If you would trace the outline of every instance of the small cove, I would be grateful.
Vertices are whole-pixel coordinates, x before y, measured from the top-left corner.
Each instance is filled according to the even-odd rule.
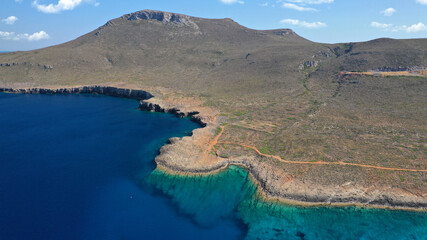
[[[426,239],[427,233],[426,213],[368,209],[351,207],[345,208],[305,208],[264,202],[256,195],[256,187],[250,180],[246,171],[235,166],[214,175],[191,177],[174,176],[155,169],[153,159],[169,137],[189,135],[198,125],[186,119],[180,119],[168,114],[142,112],[136,109],[138,103],[134,100],[89,95],[20,95],[0,93],[0,152],[2,153],[0,171],[0,205],[2,209],[0,216],[0,239],[239,239],[243,238],[252,239]]]

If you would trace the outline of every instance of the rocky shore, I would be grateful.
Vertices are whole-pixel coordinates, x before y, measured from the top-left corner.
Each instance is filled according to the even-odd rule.
[[[162,147],[155,161],[158,167],[175,174],[206,174],[221,170],[231,165],[241,166],[248,170],[253,179],[259,186],[267,200],[277,200],[293,204],[310,205],[360,205],[372,207],[401,208],[425,211],[427,207],[427,199],[425,194],[416,195],[398,188],[388,187],[363,186],[352,182],[339,185],[324,185],[302,179],[295,178],[288,174],[285,169],[277,167],[273,161],[265,161],[262,157],[242,156],[235,158],[222,158],[214,154],[209,154],[211,141],[216,135],[215,130],[219,125],[218,112],[208,107],[192,106],[174,101],[167,101],[155,98],[152,94],[141,90],[120,88],[108,86],[85,86],[70,88],[34,88],[24,89],[0,88],[0,92],[31,94],[69,94],[73,93],[96,94],[140,100],[139,109],[147,111],[171,113],[179,117],[188,117],[197,122],[203,127],[194,130],[191,136],[180,138],[170,138],[170,143]]]
[[[82,86],[80,87],[58,88],[24,88],[20,89],[10,88],[0,88],[0,92],[16,93],[25,94],[97,94],[109,96],[127,98],[140,100],[147,99],[154,97],[149,93],[142,90],[120,88],[108,86]]]
[[[208,174],[222,170],[231,165],[241,166],[248,170],[253,179],[259,186],[267,200],[277,200],[291,204],[308,205],[357,205],[373,207],[420,210],[425,211],[427,207],[427,198],[422,195],[414,195],[397,188],[382,188],[361,186],[351,182],[341,185],[328,186],[293,178],[285,170],[278,168],[270,161],[263,161],[260,157],[246,156],[235,158],[222,158],[218,156],[206,155],[201,150],[200,144],[208,135],[208,139],[212,139],[215,134],[215,129],[219,124],[215,117],[198,112],[193,109],[186,109],[185,106],[178,107],[154,98],[140,102],[142,110],[173,113],[181,117],[189,116],[201,124],[204,128],[195,129],[192,136],[181,138],[171,138],[170,143],[162,147],[159,154],[155,160],[157,165],[166,171],[176,174]]]

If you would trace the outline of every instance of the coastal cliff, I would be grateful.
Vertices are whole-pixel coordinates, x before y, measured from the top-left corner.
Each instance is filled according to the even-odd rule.
[[[166,103],[158,99],[152,99],[141,101],[140,109],[148,111],[173,113],[180,117],[190,117],[205,127],[194,130],[192,136],[180,138],[171,138],[168,144],[162,147],[155,161],[158,167],[173,174],[194,175],[214,173],[223,170],[232,165],[244,167],[249,173],[267,200],[277,200],[291,204],[304,205],[358,205],[376,207],[383,207],[425,210],[427,206],[427,199],[422,195],[411,194],[398,188],[379,186],[364,186],[356,183],[336,184],[324,185],[314,182],[296,179],[285,170],[277,167],[274,162],[267,161],[263,158],[258,156],[245,156],[224,158],[217,155],[207,154],[200,150],[200,143],[210,135],[210,139],[215,137],[215,130],[219,124],[217,120],[210,115],[205,115],[193,110],[186,110],[184,106],[177,107],[170,103]]]
[[[146,111],[170,113],[180,117],[189,117],[194,121],[200,124],[201,128],[193,130],[192,135],[181,138],[171,138],[168,144],[162,147],[159,154],[155,159],[157,167],[173,174],[189,175],[210,174],[223,170],[232,165],[244,167],[258,186],[266,200],[277,200],[293,204],[308,205],[360,205],[376,207],[406,208],[422,210],[427,209],[427,199],[422,195],[411,194],[400,189],[389,187],[367,186],[351,183],[339,185],[335,184],[323,185],[318,183],[296,179],[284,169],[277,167],[274,161],[267,161],[261,156],[222,157],[211,152],[213,138],[219,137],[215,131],[220,124],[218,117],[219,113],[210,108],[198,106],[189,106],[182,103],[155,98],[151,93],[142,90],[107,86],[83,86],[79,87],[49,88],[24,88],[20,89],[8,88],[0,88],[0,92],[27,94],[98,94],[116,97],[135,99],[140,101],[139,109]]]
[[[0,88],[0,92],[16,93],[25,94],[97,94],[109,96],[127,98],[140,100],[147,99],[154,97],[149,93],[142,90],[120,88],[108,86],[83,86],[81,87],[54,88],[24,88],[20,89],[12,88]]]

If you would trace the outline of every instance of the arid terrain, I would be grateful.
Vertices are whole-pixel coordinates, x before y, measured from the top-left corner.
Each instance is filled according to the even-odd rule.
[[[328,203],[356,203],[402,207],[427,208],[427,39],[396,40],[392,39],[379,39],[359,43],[325,44],[312,42],[299,36],[290,29],[258,30],[249,29],[229,19],[205,19],[158,11],[144,10],[111,20],[101,27],[77,39],[57,46],[25,52],[0,53],[0,88],[24,89],[33,88],[60,88],[95,85],[144,90],[155,96],[141,103],[142,109],[189,114],[208,126],[193,131],[193,136],[170,140],[172,144],[164,146],[156,160],[159,167],[182,173],[204,173],[224,168],[230,164],[244,165],[270,197],[307,202]]]

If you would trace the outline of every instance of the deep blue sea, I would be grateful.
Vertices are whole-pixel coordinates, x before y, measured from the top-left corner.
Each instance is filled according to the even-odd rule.
[[[168,114],[143,112],[136,109],[139,104],[135,100],[89,95],[21,95],[0,93],[0,240],[44,239],[96,239],[109,240],[158,239],[281,239],[309,240],[316,239],[382,239],[393,240],[414,239],[427,240],[427,214],[422,212],[393,211],[352,207],[341,208],[327,207],[299,207],[286,205],[276,202],[266,202],[258,196],[255,186],[244,169],[233,167],[217,174],[205,176],[175,176],[154,168],[154,159],[160,148],[170,137],[189,135],[198,125],[186,119],[180,119]]]
[[[188,135],[198,125],[188,120],[180,119],[168,114],[150,113],[137,110],[138,102],[134,100],[88,95],[20,95],[0,93],[0,240],[46,239],[113,239],[205,239],[236,238],[241,234],[241,230],[233,221],[225,221],[213,228],[202,228],[174,209],[174,205],[168,198],[144,185],[141,180],[154,169],[154,158],[160,148],[170,137]]]

